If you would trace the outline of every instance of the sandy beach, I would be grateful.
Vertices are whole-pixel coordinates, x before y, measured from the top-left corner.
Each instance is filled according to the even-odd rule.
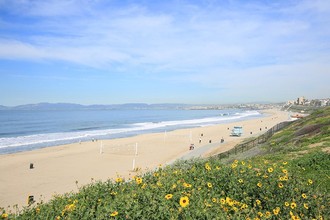
[[[47,201],[55,194],[61,194],[72,191],[76,192],[78,187],[98,180],[104,180],[116,178],[118,175],[127,179],[138,173],[132,171],[133,164],[135,168],[141,168],[141,172],[175,161],[190,152],[189,147],[192,142],[195,146],[195,150],[212,143],[216,146],[203,152],[201,156],[227,151],[243,140],[250,137],[259,135],[278,123],[288,120],[288,113],[275,110],[262,111],[267,115],[264,118],[211,126],[177,130],[168,132],[145,134],[132,137],[109,140],[99,140],[45,148],[37,150],[5,155],[0,155],[0,207],[8,207],[17,204],[21,207],[27,205],[27,197],[32,194],[38,203],[40,200]],[[239,137],[230,137],[232,126],[243,126],[244,132],[243,136]],[[225,139],[224,143],[219,143],[222,137]],[[29,169],[32,162],[34,169]],[[101,145],[103,153],[100,153]]]

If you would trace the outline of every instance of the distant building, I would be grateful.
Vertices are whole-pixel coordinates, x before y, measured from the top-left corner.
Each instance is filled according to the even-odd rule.
[[[297,105],[304,105],[306,100],[304,96],[300,97],[297,99]]]
[[[320,99],[313,99],[309,100],[302,96],[293,101],[287,101],[286,104],[287,107],[292,105],[309,106],[317,107],[330,106],[330,98]]]

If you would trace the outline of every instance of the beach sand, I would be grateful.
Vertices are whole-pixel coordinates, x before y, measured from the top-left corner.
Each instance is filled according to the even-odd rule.
[[[27,199],[29,195],[33,195],[36,201],[40,203],[40,200],[47,201],[57,194],[62,194],[68,192],[77,192],[79,187],[97,180],[104,181],[108,179],[114,179],[118,176],[124,177],[127,180],[138,173],[132,171],[133,163],[135,168],[141,168],[141,172],[154,169],[161,164],[163,165],[174,161],[189,153],[189,147],[191,143],[195,143],[195,150],[211,144],[215,146],[203,152],[201,156],[207,156],[229,150],[244,139],[259,135],[280,122],[288,120],[288,113],[275,110],[264,111],[267,117],[238,122],[211,126],[177,130],[168,132],[144,134],[132,137],[109,140],[84,142],[60,146],[50,147],[26,152],[4,155],[0,155],[0,207],[7,208],[16,204],[20,207],[27,205]],[[244,132],[243,136],[239,137],[230,137],[232,126],[243,126]],[[103,146],[103,153],[100,154],[101,143]],[[226,142],[220,143],[222,136]],[[33,163],[33,169],[30,169],[30,163]],[[137,143],[137,154],[135,156],[136,144]],[[201,143],[198,142],[201,137]]]

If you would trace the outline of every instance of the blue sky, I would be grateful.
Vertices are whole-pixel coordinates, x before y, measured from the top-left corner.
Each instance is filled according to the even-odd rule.
[[[196,1],[178,0],[160,1],[88,0],[0,0],[0,105],[14,105],[43,102],[67,102],[85,104],[113,104],[133,102],[215,104],[263,101],[276,102],[290,100],[302,96],[309,98],[325,98],[330,96],[330,1],[322,0],[284,0],[275,1],[249,0],[245,1],[223,0]]]

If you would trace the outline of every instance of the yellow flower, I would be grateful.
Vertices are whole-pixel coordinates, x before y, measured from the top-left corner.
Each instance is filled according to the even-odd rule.
[[[291,219],[294,220],[299,220],[301,219],[297,216],[293,215],[291,215]]]
[[[272,214],[268,211],[266,211],[265,216],[267,218],[269,218],[271,215]]]
[[[249,163],[248,168],[251,169],[252,167],[251,163],[250,165]]]
[[[234,169],[238,166],[236,165],[238,164],[234,163],[231,165],[232,169]]]
[[[273,213],[274,215],[278,215],[280,211],[280,208],[279,207],[275,207],[277,208],[273,209]]]
[[[258,182],[257,185],[260,189],[262,187],[262,183],[260,182]]]
[[[58,216],[54,219],[56,220],[60,220],[61,218],[62,217]]]
[[[257,205],[261,205],[261,201],[257,199],[256,202]]]
[[[239,183],[243,183],[244,181],[241,179],[239,179]]]
[[[7,213],[3,213],[1,216],[3,219],[8,218],[8,214]]]
[[[305,209],[309,209],[308,204],[304,203],[304,207]]]
[[[217,201],[217,199],[216,198],[212,198],[212,202],[216,203]]]
[[[36,213],[40,213],[40,208],[38,206],[36,209]]]
[[[259,212],[257,213],[261,218],[263,215],[263,213]]]
[[[216,169],[219,170],[222,168],[220,166],[216,166]]]
[[[186,196],[182,197],[180,199],[180,206],[184,208],[189,205],[189,198]]]
[[[268,172],[271,173],[273,172],[273,168],[271,166],[269,169],[268,167]]]
[[[110,216],[113,217],[117,216],[119,214],[117,213],[119,212],[115,211],[111,213]]]
[[[297,205],[295,204],[297,203],[293,202],[291,204],[291,209],[295,209]]]
[[[73,204],[69,204],[65,206],[64,211],[63,209],[62,214],[66,212],[70,212],[74,210],[76,206],[75,206],[74,202]]]
[[[137,184],[141,184],[142,182],[142,178],[138,177],[135,179]]]
[[[302,198],[306,199],[307,197],[307,196],[304,192],[302,195]]]
[[[289,172],[285,169],[284,169],[281,171],[285,174],[287,174]]]
[[[241,163],[244,167],[245,163],[244,160],[243,162],[242,160]]]
[[[207,185],[209,188],[212,188],[212,183],[208,182]]]
[[[281,188],[283,188],[284,187],[282,183],[278,183],[278,187]]]
[[[288,207],[290,204],[287,202],[285,202],[285,206]]]
[[[207,162],[205,165],[205,169],[209,171],[211,170],[211,168],[209,164]]]
[[[234,205],[234,201],[233,200],[229,200],[231,201],[227,202],[229,206],[233,206]]]
[[[172,194],[168,194],[164,197],[168,200],[170,199],[174,196]]]
[[[288,161],[287,163],[286,161],[281,164],[286,165],[287,165]]]
[[[225,204],[226,202],[227,201],[223,198],[221,198],[220,201],[221,204]]]
[[[192,185],[187,183],[183,183],[183,186],[186,188],[191,188],[192,186]]]
[[[246,209],[248,207],[247,204],[242,204],[241,209],[242,210]]]
[[[124,180],[122,178],[118,177],[118,179],[117,177],[115,181],[118,183],[120,183]]]
[[[310,179],[308,179],[308,185],[314,184],[312,183],[314,182]]]

